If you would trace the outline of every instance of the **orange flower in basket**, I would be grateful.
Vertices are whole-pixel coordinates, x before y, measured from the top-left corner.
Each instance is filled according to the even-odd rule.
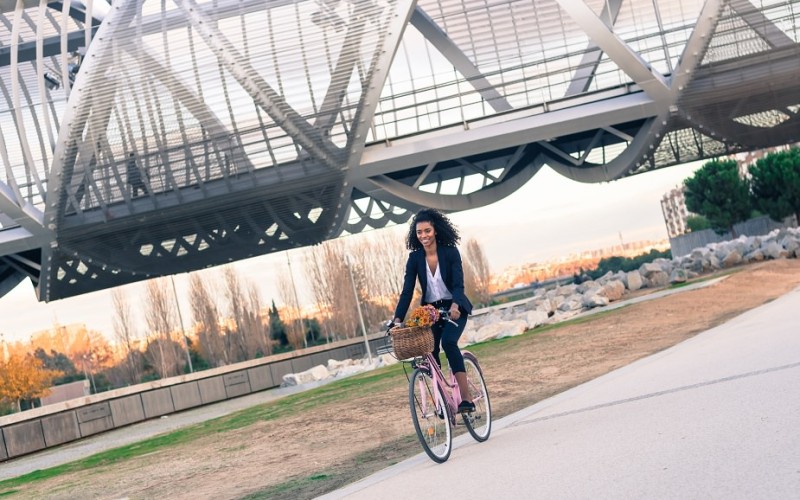
[[[431,305],[423,305],[425,306],[420,306],[413,310],[411,316],[406,320],[405,325],[408,327],[427,327],[432,326],[435,322],[439,320],[439,313],[437,309]]]

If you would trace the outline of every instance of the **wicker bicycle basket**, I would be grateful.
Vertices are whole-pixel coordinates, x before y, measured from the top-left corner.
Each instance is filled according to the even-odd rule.
[[[433,335],[430,327],[408,327],[404,328],[394,328],[391,330],[392,340],[395,356],[399,359],[406,359],[425,355],[433,351],[434,344]]]

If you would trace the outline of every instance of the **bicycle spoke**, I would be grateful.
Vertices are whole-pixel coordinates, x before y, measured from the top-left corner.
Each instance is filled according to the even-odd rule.
[[[446,461],[451,452],[452,435],[450,421],[444,410],[444,399],[438,387],[433,384],[433,380],[422,370],[416,369],[412,375],[409,386],[409,400],[412,418],[417,435],[424,450],[430,458],[439,463]]]
[[[476,358],[470,353],[465,353],[464,358],[466,373],[469,385],[469,390],[476,408],[475,412],[462,414],[462,418],[466,427],[473,438],[480,442],[485,441],[489,437],[491,430],[491,407],[488,392]]]

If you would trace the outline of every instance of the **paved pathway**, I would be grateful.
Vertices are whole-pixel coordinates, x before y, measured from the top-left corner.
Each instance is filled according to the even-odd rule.
[[[421,454],[329,495],[325,499],[488,498],[572,498],[779,499],[800,498],[800,293],[799,289],[686,341],[495,422],[491,438],[483,444],[476,443],[467,435],[458,437],[448,463],[437,465]]]

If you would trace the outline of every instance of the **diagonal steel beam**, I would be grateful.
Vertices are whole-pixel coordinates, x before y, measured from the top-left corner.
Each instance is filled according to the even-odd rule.
[[[217,27],[215,22],[207,16],[194,0],[174,0],[176,5],[182,10],[191,21],[192,27],[200,33],[206,43],[221,63],[262,109],[301,146],[311,155],[332,169],[339,169],[344,153],[324,136],[289,105],[287,101],[262,78],[247,59],[242,56],[237,49]]]
[[[468,81],[489,104],[497,112],[507,111],[513,109],[511,105],[486,78],[483,74],[454,42],[440,26],[418,6],[414,11],[411,17],[411,24],[438,50],[451,62],[458,72],[462,74]]]
[[[50,231],[45,228],[43,222],[44,218],[42,212],[34,206],[28,202],[21,205],[16,201],[16,197],[12,189],[4,183],[0,181],[0,212],[9,217],[20,226],[35,236],[48,237],[52,236]]]
[[[360,5],[355,5],[353,13],[354,18],[348,26],[346,35],[335,68],[331,73],[330,83],[316,119],[313,125],[327,134],[335,123],[337,114],[340,110],[353,70],[356,66],[359,56],[359,50],[349,50],[350,47],[358,47],[363,37],[367,16],[362,16],[359,10]]]
[[[567,97],[579,94],[587,91],[596,72],[602,57],[603,51],[598,48],[596,44],[590,41],[588,46],[575,72],[565,95]],[[610,0],[605,3],[601,15],[601,19],[610,29],[614,25],[619,14],[622,3],[622,0]]]
[[[779,28],[748,0],[729,0],[729,4],[734,11],[742,18],[747,25],[757,33],[770,45],[774,48],[782,48],[795,45],[795,42],[783,31]]]
[[[604,52],[654,100],[658,102],[668,102],[671,94],[666,78],[653,68],[612,31],[606,25],[583,0],[556,0],[563,12],[567,13],[584,31],[595,44]]]
[[[706,0],[697,22],[685,46],[678,65],[673,72],[668,90],[668,95],[660,101],[655,101],[657,111],[635,136],[624,152],[605,165],[592,168],[580,168],[558,161],[548,161],[548,165],[559,174],[580,182],[592,183],[615,180],[634,168],[638,167],[641,162],[646,162],[651,156],[650,148],[658,143],[672,113],[677,111],[675,103],[693,76],[704,56],[726,0]]]
[[[223,151],[233,151],[235,155],[231,158],[244,165],[250,172],[255,168],[238,144],[233,144],[231,140],[233,134],[225,126],[216,114],[208,107],[207,103],[202,100],[174,74],[171,68],[167,68],[147,52],[145,48],[139,43],[126,44],[125,49],[130,52],[136,58],[142,60],[143,66],[151,69],[152,76],[163,84],[186,108],[202,125],[207,131],[212,141],[216,143],[218,148]]]
[[[358,168],[364,151],[368,132],[373,120],[393,60],[416,5],[416,0],[396,0],[392,11],[386,16],[380,29],[381,37],[377,47],[373,50],[368,72],[363,83],[363,90],[353,120],[353,125],[346,148],[349,153],[346,164],[346,172],[347,178],[340,193],[340,201],[336,208],[332,223],[326,236],[332,237],[341,233],[342,228],[346,222],[350,204],[345,201],[351,197],[353,180],[361,176]]]

